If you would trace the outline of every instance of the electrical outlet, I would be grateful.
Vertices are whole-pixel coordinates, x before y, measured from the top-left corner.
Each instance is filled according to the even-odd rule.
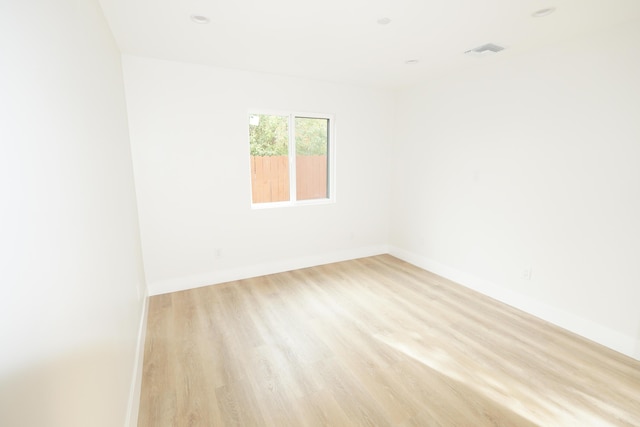
[[[215,258],[221,258],[223,253],[221,248],[217,248],[214,250],[214,254]]]
[[[531,280],[532,274],[532,269],[533,268],[529,267],[522,270],[521,277],[524,280]]]

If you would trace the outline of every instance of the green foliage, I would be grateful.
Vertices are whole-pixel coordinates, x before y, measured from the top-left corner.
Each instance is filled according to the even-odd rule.
[[[328,127],[328,119],[309,118],[295,117],[296,143],[296,153],[299,155],[327,155],[327,145],[328,139],[327,135]]]
[[[252,115],[250,118],[249,135],[250,139],[250,151],[252,156],[280,156],[288,154],[288,116],[262,115]]]
[[[251,115],[249,128],[250,146],[250,152],[252,156],[279,156],[288,155],[288,117],[271,115]],[[328,119],[295,117],[296,141],[296,155],[326,155],[328,139]]]

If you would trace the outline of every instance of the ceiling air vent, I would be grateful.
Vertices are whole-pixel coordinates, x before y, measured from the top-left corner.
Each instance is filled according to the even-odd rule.
[[[492,43],[488,43],[467,51],[464,53],[476,56],[481,56],[496,53],[504,50],[504,47]]]

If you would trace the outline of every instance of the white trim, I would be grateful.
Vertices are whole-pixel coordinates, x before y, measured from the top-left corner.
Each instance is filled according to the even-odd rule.
[[[138,418],[143,368],[144,349],[146,333],[148,306],[149,297],[145,297],[143,301],[143,305],[141,317],[139,325],[138,336],[134,364],[127,411],[127,415],[125,425],[127,427],[136,427],[138,423]]]
[[[635,338],[621,333],[594,322],[556,308],[525,295],[506,289],[495,284],[458,270],[428,258],[393,246],[377,245],[338,251],[321,255],[315,255],[231,269],[210,272],[203,274],[157,281],[149,284],[150,295],[156,295],[276,273],[336,262],[388,253],[405,261],[507,304],[635,359],[640,361],[640,338]],[[144,336],[139,341],[140,364],[142,357]],[[141,334],[146,330],[146,306],[145,304],[144,329],[141,323]],[[136,396],[132,385],[132,397]],[[141,364],[138,372],[141,376]],[[139,388],[136,393],[139,400]]]
[[[149,290],[151,295],[156,295],[238,280],[266,275],[337,262],[383,254],[388,253],[387,245],[376,245],[343,250],[324,254],[307,256],[236,268],[209,272],[204,274],[161,280],[149,283]]]
[[[290,196],[289,201],[260,203],[253,203],[253,198],[251,184],[251,179],[249,182],[249,197],[251,209],[278,208],[305,205],[330,204],[336,202],[336,146],[335,142],[336,136],[336,120],[334,114],[326,113],[315,113],[292,111],[285,111],[253,109],[248,109],[248,116],[257,115],[271,115],[284,117],[288,117],[289,124],[288,129],[289,186]],[[327,172],[328,186],[328,198],[297,201],[296,161],[295,130],[295,118],[309,118],[326,119],[330,122],[327,137],[327,154],[328,168]],[[247,142],[249,142],[249,131],[247,134]]]
[[[297,166],[296,133],[296,114],[289,114],[288,118],[289,130],[288,139],[289,137],[288,145],[289,175],[290,196],[289,201],[291,204],[295,205],[297,201]]]
[[[602,325],[561,310],[522,294],[504,288],[493,283],[455,269],[423,256],[392,246],[388,249],[390,254],[398,258],[424,269],[444,277],[457,283],[526,312],[549,322],[640,361],[640,340],[626,335]]]
[[[255,210],[266,209],[279,208],[294,207],[316,205],[323,205],[332,204],[336,203],[335,200],[330,199],[317,199],[297,201],[276,202],[266,203],[262,203],[252,204],[251,208]]]

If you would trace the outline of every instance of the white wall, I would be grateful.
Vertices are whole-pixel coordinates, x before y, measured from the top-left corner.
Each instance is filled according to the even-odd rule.
[[[392,127],[392,98],[389,93],[312,81],[130,56],[124,56],[125,79],[139,207],[145,269],[151,293],[159,293],[343,259],[385,252],[388,235],[389,158]],[[251,210],[248,141],[248,110],[253,108],[335,114],[337,154],[337,203],[328,205]]]
[[[403,92],[399,101],[391,236],[392,253],[480,290],[625,353],[640,358],[640,75],[640,25],[634,24],[511,58],[490,58],[482,66]],[[521,279],[522,270],[532,267],[531,281]]]
[[[0,389],[0,425],[50,427],[122,426],[125,422],[133,378],[137,336],[143,309],[144,285],[120,56],[96,2],[70,0],[0,1]]]

